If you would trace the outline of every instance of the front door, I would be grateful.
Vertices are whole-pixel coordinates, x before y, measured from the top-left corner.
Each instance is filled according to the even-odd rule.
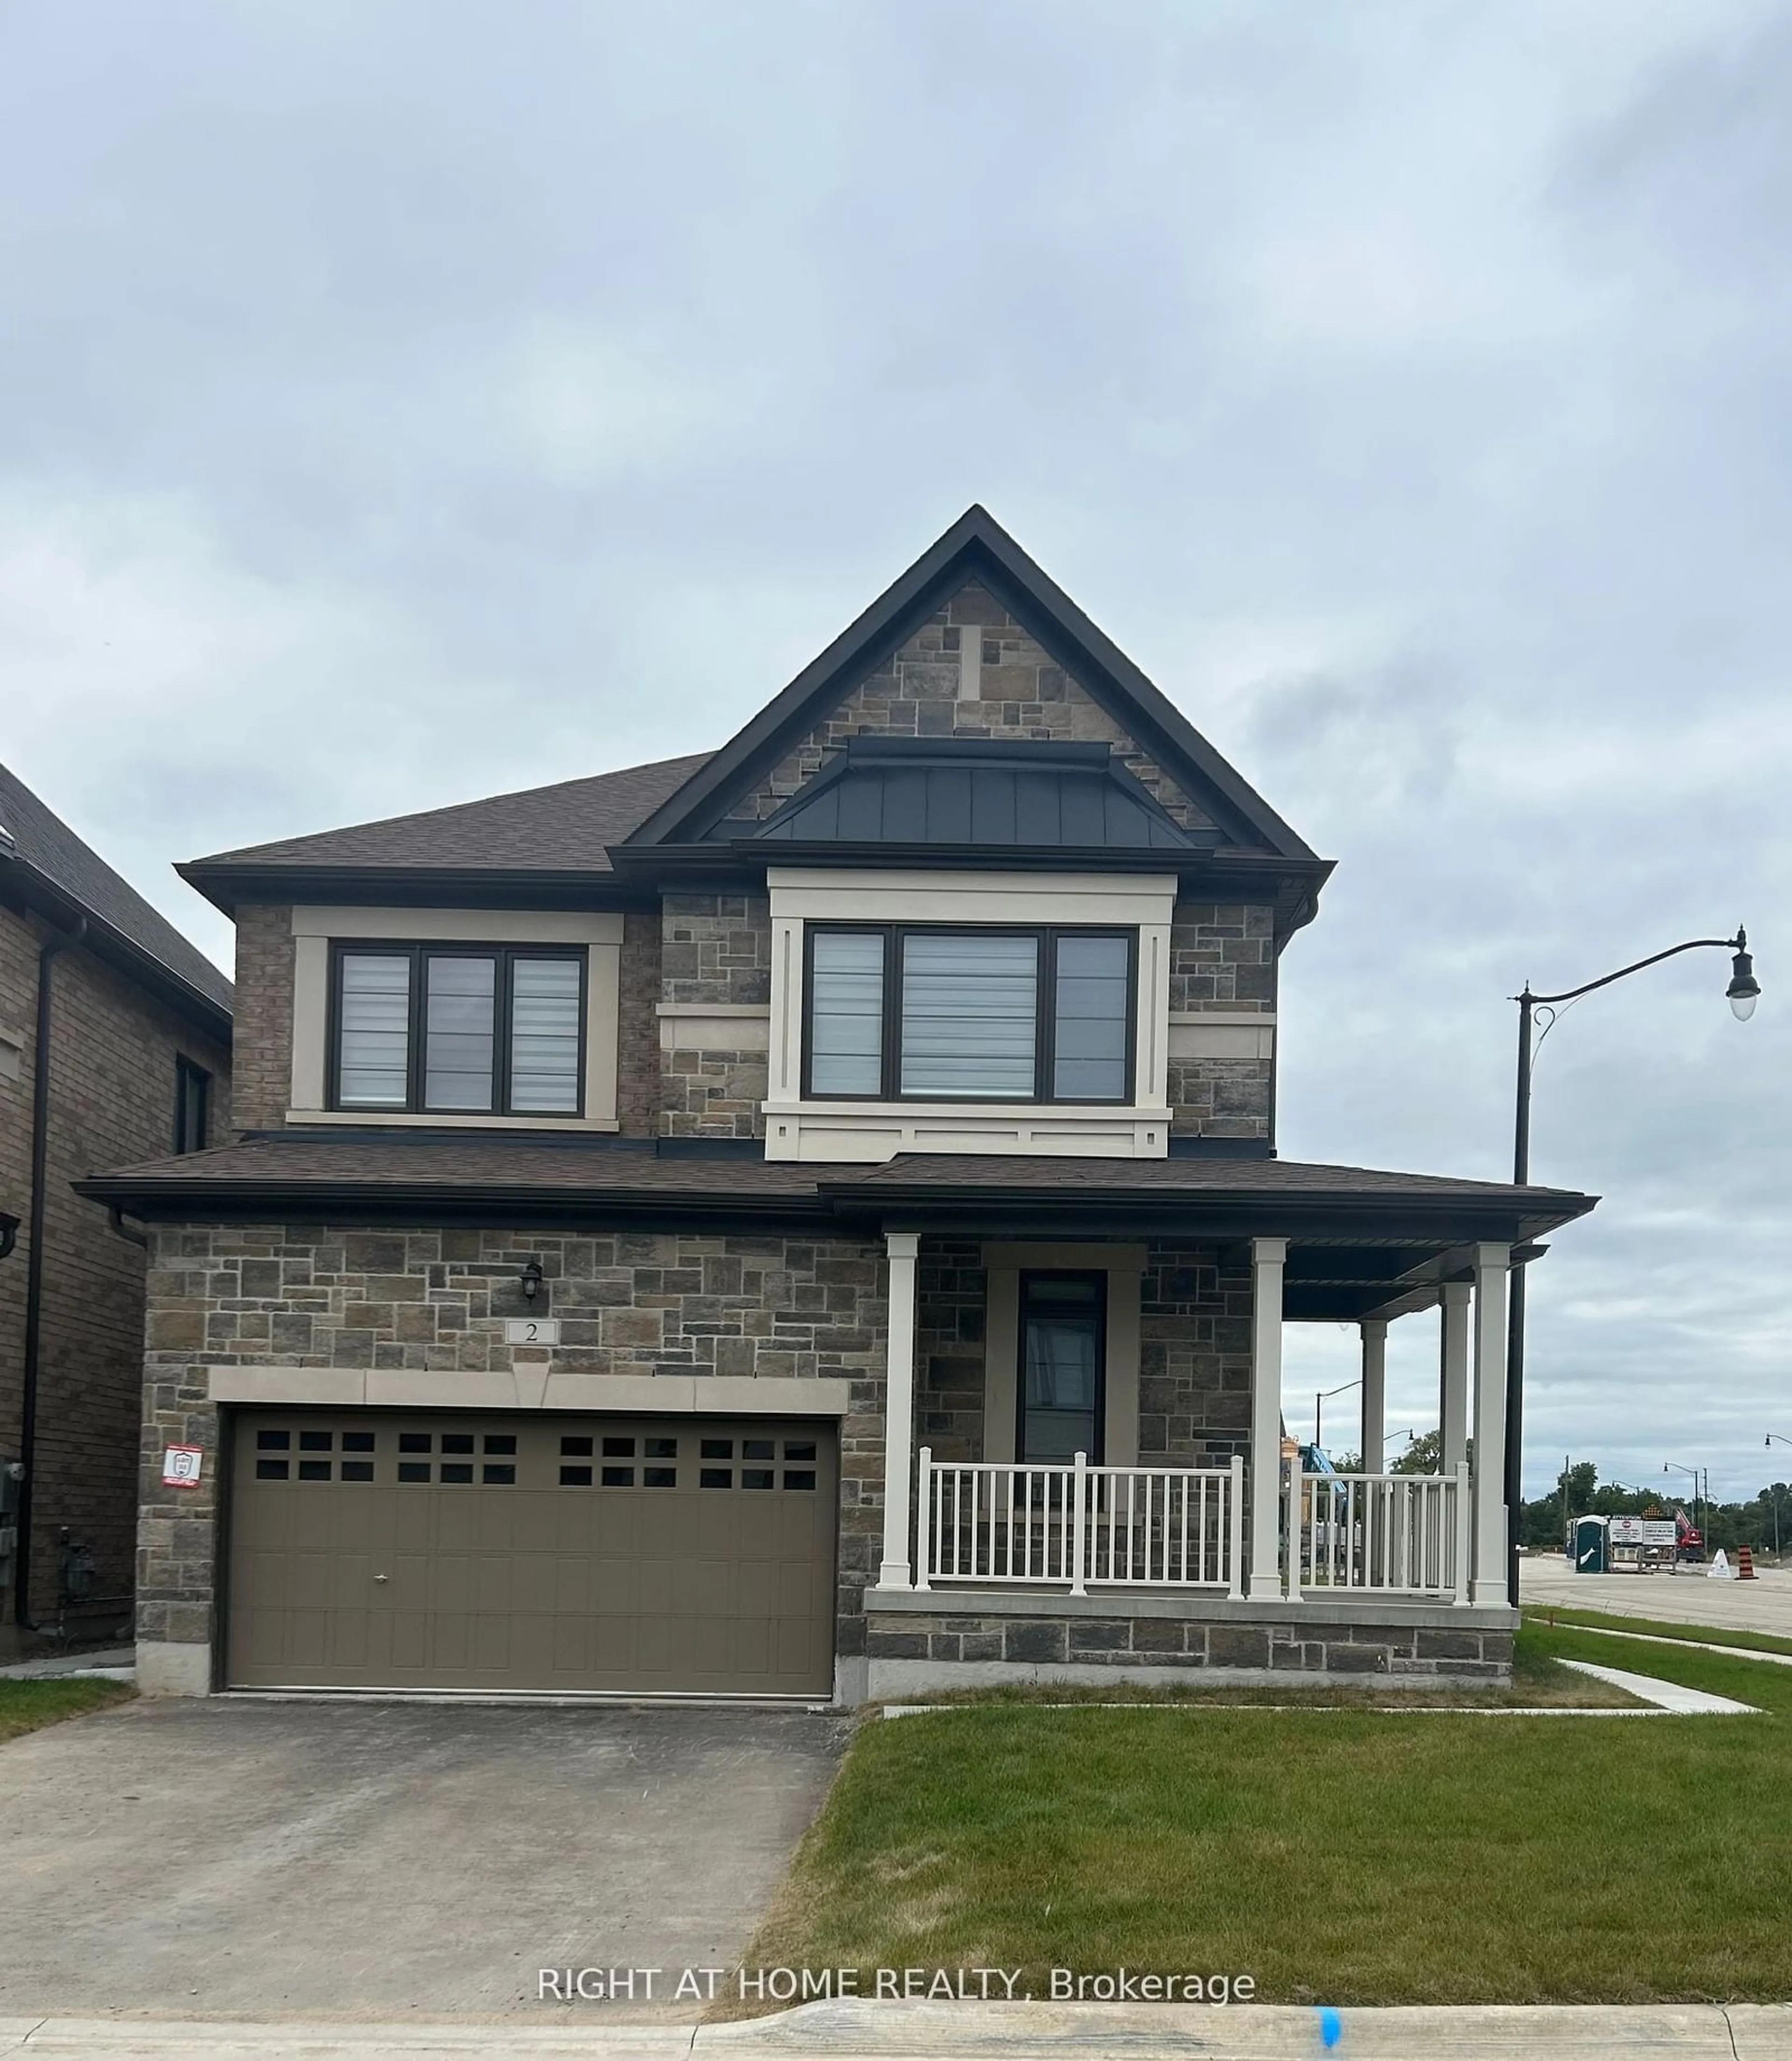
[[[1020,1411],[1017,1452],[1022,1463],[1067,1464],[1081,1451],[1094,1465],[1102,1463],[1105,1399],[1106,1275],[1102,1273],[1042,1272],[1023,1272],[1020,1280]]]

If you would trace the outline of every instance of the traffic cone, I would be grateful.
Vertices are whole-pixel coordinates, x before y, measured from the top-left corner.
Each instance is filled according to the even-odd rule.
[[[1755,1579],[1750,1549],[1746,1543],[1739,1546],[1738,1551],[1738,1579],[1750,1580]]]

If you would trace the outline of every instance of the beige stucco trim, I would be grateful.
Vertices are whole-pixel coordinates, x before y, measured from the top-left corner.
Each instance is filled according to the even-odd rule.
[[[1275,1029],[1272,1018],[1191,1014],[1171,1017],[1168,1027],[1169,1057],[1177,1059],[1215,1059],[1268,1061],[1274,1057]]]
[[[301,906],[292,910],[292,929],[294,937],[507,943],[567,944],[622,943],[624,918],[620,912]]]
[[[1018,1414],[1018,1279],[1022,1271],[1049,1269],[1105,1271],[1108,1275],[1106,1337],[1105,1464],[1129,1467],[1138,1463],[1141,1283],[1147,1250],[1143,1245],[1054,1243],[989,1243],[982,1248],[986,1280],[983,1443],[982,1458],[992,1463],[1014,1463]]]
[[[289,1126],[363,1126],[390,1129],[414,1128],[526,1131],[617,1133],[622,1127],[617,1118],[513,1116],[466,1114],[368,1112],[292,1107],[285,1111],[285,1121]]]
[[[290,912],[294,946],[292,1084],[287,1123],[346,1123],[392,1127],[558,1130],[617,1130],[620,964],[624,918],[618,912],[299,906]],[[327,1061],[329,950],[331,940],[345,938],[582,946],[586,949],[586,1068],[582,1114],[578,1119],[517,1118],[473,1115],[326,1111],[324,1107]]]
[[[766,1157],[774,1160],[880,1161],[907,1151],[1162,1158],[1167,1153],[1170,1114],[1167,1105],[1170,929],[1177,888],[1174,876],[770,868],[767,875],[772,923],[772,990],[766,1035],[770,1060],[766,1114]],[[803,926],[821,920],[984,924],[1102,923],[1136,930],[1139,940],[1134,1105],[942,1104],[833,1103],[801,1096]]]
[[[769,1005],[761,1004],[659,1003],[657,1006],[662,1051],[768,1051],[770,1036]]]
[[[212,1650],[209,1643],[138,1640],[135,1645],[134,1681],[139,1695],[148,1698],[170,1696],[202,1697],[211,1694]]]
[[[546,1363],[494,1373],[262,1366],[214,1367],[207,1370],[210,1398],[214,1403],[275,1407],[521,1409],[558,1411],[621,1411],[669,1415],[844,1416],[850,1403],[850,1383],[844,1379],[746,1376],[621,1375],[555,1371]]]

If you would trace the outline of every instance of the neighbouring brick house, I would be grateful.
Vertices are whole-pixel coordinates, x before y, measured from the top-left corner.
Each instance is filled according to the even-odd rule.
[[[123,1159],[202,1148],[225,1135],[231,1030],[230,982],[2,766],[0,770],[0,1247],[10,1249],[0,1260],[0,1651],[36,1624],[73,1632],[130,1617],[140,1432],[145,1260],[142,1243],[114,1232],[105,1206],[76,1195],[74,1181]]]
[[[239,927],[234,1142],[84,1184],[147,1225],[151,1243],[140,1552],[140,1679],[149,1689],[428,1687],[834,1697],[1022,1676],[1104,1679],[1179,1670],[1500,1679],[1510,1665],[1503,1500],[1505,1283],[1542,1235],[1593,1206],[1575,1193],[1283,1161],[1274,1144],[1278,966],[1330,870],[983,510],[972,510],[720,751],[210,858],[182,870]],[[1362,1327],[1364,1452],[1378,1455],[1387,1323],[1438,1310],[1443,1470],[1434,1477],[1314,1477],[1281,1464],[1280,1340],[1286,1321]],[[198,1449],[197,1481],[164,1481],[169,1447]]]

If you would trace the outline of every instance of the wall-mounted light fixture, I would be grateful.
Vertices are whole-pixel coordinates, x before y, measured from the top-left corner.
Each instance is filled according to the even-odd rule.
[[[533,1303],[539,1292],[544,1279],[543,1271],[538,1260],[532,1259],[522,1268],[519,1282],[526,1302]]]

